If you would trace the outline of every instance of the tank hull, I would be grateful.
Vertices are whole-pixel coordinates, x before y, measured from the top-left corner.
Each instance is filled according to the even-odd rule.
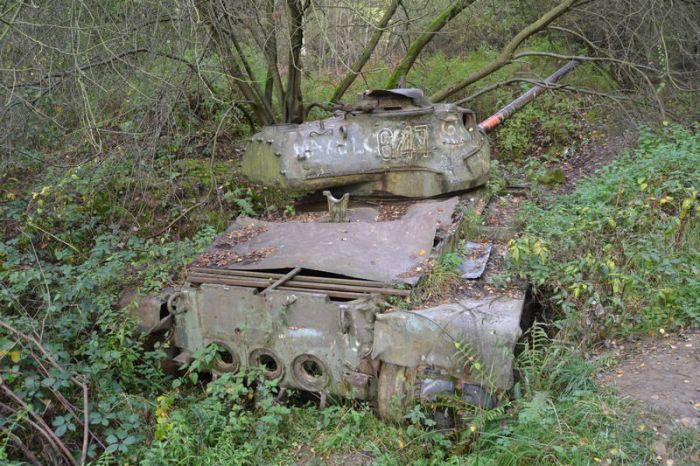
[[[219,349],[210,369],[215,374],[245,372],[257,367],[281,388],[317,393],[322,401],[333,397],[373,402],[380,416],[399,421],[415,403],[431,403],[441,396],[458,396],[485,401],[512,388],[513,349],[521,334],[520,323],[525,293],[466,295],[450,298],[449,303],[406,310],[387,309],[387,297],[407,298],[421,289],[416,287],[434,260],[451,251],[471,257],[460,240],[466,227],[463,211],[484,204],[479,192],[458,197],[426,201],[403,201],[384,208],[401,213],[388,219],[386,210],[355,204],[349,208],[349,222],[335,224],[322,215],[309,221],[272,222],[241,217],[206,250],[189,269],[188,282],[167,299],[173,346],[181,353],[175,360],[185,364],[215,344]]]

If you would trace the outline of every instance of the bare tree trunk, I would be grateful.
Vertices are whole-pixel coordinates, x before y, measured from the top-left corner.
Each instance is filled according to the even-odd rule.
[[[564,0],[559,4],[550,10],[538,19],[519,32],[501,51],[496,59],[457,83],[450,86],[432,95],[430,98],[433,102],[439,102],[456,93],[468,86],[480,80],[501,68],[511,61],[516,50],[525,40],[546,27],[553,21],[563,14],[568,11],[577,0]]]
[[[383,16],[375,28],[369,41],[360,55],[352,65],[350,69],[345,75],[335,90],[331,99],[332,102],[338,102],[347,90],[352,84],[374,51],[387,25],[393,16],[401,0],[392,0],[385,11]]]
[[[468,6],[472,4],[476,0],[455,0],[432,21],[425,31],[420,34],[410,45],[404,57],[389,78],[385,86],[387,88],[393,88],[397,86],[401,78],[407,75],[421,51],[446,24]]]
[[[263,31],[264,41],[263,48],[268,67],[266,79],[265,98],[272,103],[273,90],[277,90],[277,99],[280,106],[284,101],[284,89],[278,67],[278,59],[276,30],[273,18],[275,4],[275,0],[265,0],[264,22],[263,24],[267,31]]]
[[[217,9],[213,2],[204,0],[199,3],[200,9],[204,15],[213,39],[222,57],[225,68],[228,72],[231,85],[237,87],[252,109],[257,123],[265,125],[274,123],[274,116],[269,108],[265,103],[261,90],[254,88],[254,83],[252,75],[247,78],[236,56],[232,51],[228,44],[228,40],[233,31],[227,31],[221,23],[222,19],[217,14]],[[246,69],[250,72],[250,68],[246,65]],[[222,14],[226,15],[225,10]],[[235,36],[233,39],[236,42]]]
[[[289,12],[290,45],[289,60],[289,66],[286,95],[285,98],[285,121],[289,123],[300,123],[304,120],[303,102],[301,86],[302,76],[301,52],[303,45],[303,14],[304,10],[302,6],[301,0],[287,0],[287,4]]]

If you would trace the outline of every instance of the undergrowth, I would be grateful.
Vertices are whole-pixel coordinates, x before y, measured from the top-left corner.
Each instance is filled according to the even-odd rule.
[[[592,378],[595,367],[574,355],[561,342],[549,340],[542,326],[535,326],[523,344],[517,363],[521,375],[512,400],[499,408],[479,409],[463,404],[459,406],[460,428],[447,430],[438,428],[430,412],[417,407],[407,413],[405,424],[397,425],[379,420],[366,404],[338,404],[322,410],[313,403],[280,405],[274,401],[274,384],[253,375],[226,375],[210,383],[204,393],[174,391],[159,399],[155,413],[157,426],[154,441],[138,454],[145,464],[336,464],[497,465],[520,464],[644,464],[651,461],[653,433],[628,414],[632,407],[621,400],[599,391]]]
[[[121,217],[110,210],[94,210],[86,200],[95,190],[94,185],[71,177],[44,191],[40,186],[23,194],[17,187],[4,190],[4,212],[16,234],[5,236],[0,247],[0,302],[6,327],[0,330],[2,386],[26,402],[28,408],[2,412],[0,419],[0,461],[18,458],[22,455],[15,440],[22,442],[43,458],[57,458],[53,445],[32,433],[25,420],[37,412],[57,437],[79,458],[82,440],[83,380],[88,390],[89,427],[96,437],[89,440],[86,460],[99,464],[287,464],[298,461],[307,464],[373,463],[378,464],[591,464],[598,461],[613,464],[642,464],[649,461],[650,433],[633,424],[627,404],[598,390],[590,378],[595,368],[540,332],[526,340],[517,362],[520,377],[511,400],[496,410],[476,410],[462,404],[460,427],[455,430],[438,428],[430,412],[417,407],[409,412],[405,424],[395,425],[379,420],[368,405],[343,403],[322,410],[312,401],[279,405],[274,398],[275,387],[251,374],[221,377],[208,384],[187,378],[174,380],[163,373],[158,362],[167,348],[157,346],[152,349],[135,332],[135,323],[115,307],[120,291],[131,284],[147,292],[178,281],[177,272],[210,242],[217,229],[204,224],[192,238],[175,241],[166,236],[149,239],[126,233],[110,222]],[[454,275],[455,258],[448,255],[437,262],[437,289]],[[50,355],[57,365],[48,367],[41,351]]]
[[[73,166],[51,165],[52,155],[33,152],[4,171],[0,191],[0,304],[3,326],[0,330],[0,462],[8,463],[22,457],[21,443],[43,459],[61,462],[57,446],[30,427],[40,417],[76,460],[81,456],[84,411],[93,436],[88,439],[86,460],[95,464],[344,464],[353,463],[400,464],[643,464],[651,462],[651,433],[633,420],[628,404],[598,389],[591,378],[596,368],[537,329],[524,341],[517,362],[520,378],[507,405],[494,410],[477,410],[461,405],[461,427],[451,430],[439,429],[428,411],[416,406],[400,426],[383,422],[365,404],[338,404],[322,410],[313,402],[280,405],[274,399],[275,387],[253,373],[221,377],[208,384],[164,375],[159,362],[168,348],[150,345],[135,332],[135,322],[116,306],[120,293],[129,287],[149,294],[181,281],[183,269],[236,214],[258,215],[287,204],[286,198],[269,190],[243,185],[235,176],[232,164],[207,145],[205,158],[175,137],[149,157],[130,153],[129,144],[115,145],[112,155],[92,158]],[[516,270],[551,295],[571,322],[588,321],[601,333],[699,324],[697,187],[699,145],[697,133],[670,127],[663,136],[647,134],[636,151],[550,208],[529,207],[527,235],[510,245]],[[528,107],[498,144],[510,153],[523,157],[542,142],[534,136],[550,135],[551,159],[577,129],[548,115],[570,111],[570,106],[547,96],[539,106]],[[425,285],[432,299],[460,282],[452,255],[441,257]],[[466,60],[438,57],[425,62],[430,67],[439,65],[461,75],[488,58],[488,51],[477,51]],[[513,90],[499,90],[479,104],[489,109],[514,97]],[[420,68],[410,77],[429,90],[443,85],[421,75]],[[696,448],[684,436],[678,444],[687,449]],[[25,403],[6,403],[13,395]]]
[[[637,148],[620,157],[603,170],[581,182],[574,193],[557,198],[549,207],[530,205],[524,209],[527,225],[524,235],[510,243],[512,269],[538,287],[551,305],[561,310],[570,327],[578,329],[579,338],[595,339],[632,332],[656,332],[660,330],[700,325],[700,240],[700,225],[698,197],[700,174],[700,133],[695,129],[669,127],[658,133],[642,132]]]

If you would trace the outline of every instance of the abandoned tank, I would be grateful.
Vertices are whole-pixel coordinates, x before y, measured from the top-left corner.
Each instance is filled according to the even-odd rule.
[[[513,386],[513,350],[521,334],[521,318],[525,301],[524,287],[501,293],[485,291],[482,274],[489,265],[492,241],[475,242],[468,227],[488,204],[489,146],[485,132],[544,89],[538,86],[479,125],[472,111],[450,104],[430,104],[418,89],[368,90],[357,105],[336,110],[331,117],[298,125],[271,126],[254,135],[242,160],[242,172],[253,181],[290,190],[325,190],[323,203],[308,203],[292,218],[269,221],[241,216],[189,267],[186,283],[158,298],[143,299],[131,308],[148,334],[166,331],[176,352],[174,362],[186,366],[199,351],[216,344],[217,352],[212,374],[235,373],[257,366],[284,391],[291,389],[317,393],[323,405],[330,396],[370,401],[382,417],[399,420],[418,402],[431,403],[443,396],[456,396],[476,405],[487,406]],[[436,262],[448,252],[459,258],[458,271],[465,282],[465,292],[430,302],[420,299],[421,285]],[[410,297],[416,308],[396,306],[396,301]]]

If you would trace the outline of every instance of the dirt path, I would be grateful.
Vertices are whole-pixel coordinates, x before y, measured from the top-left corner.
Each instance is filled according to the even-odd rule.
[[[614,350],[618,353],[619,363],[614,369],[599,376],[602,383],[616,389],[619,395],[640,402],[640,425],[646,424],[652,427],[656,436],[654,447],[657,463],[663,465],[690,465],[700,464],[700,452],[697,447],[700,436],[700,328],[671,335],[665,333],[617,346]],[[679,451],[678,442],[673,440],[674,433],[685,427],[693,437],[693,431],[697,431],[696,441],[685,451]]]
[[[621,357],[620,363],[614,371],[603,375],[603,382],[618,389],[620,395],[641,401],[652,409],[668,415],[684,427],[700,428],[700,330],[696,330],[674,335],[663,335],[655,337],[648,337],[620,349]]]

